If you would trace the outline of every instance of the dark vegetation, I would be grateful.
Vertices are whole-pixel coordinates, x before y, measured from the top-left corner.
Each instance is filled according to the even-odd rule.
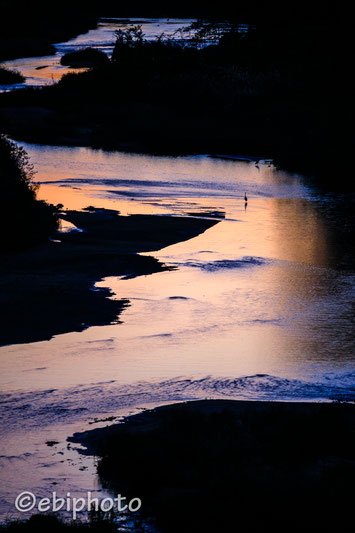
[[[61,57],[61,65],[67,65],[71,67],[92,67],[96,66],[105,65],[109,63],[109,59],[107,55],[103,52],[94,48],[89,47],[82,50],[65,54]]]
[[[66,522],[62,521],[55,516],[38,514],[31,517],[30,519],[21,521],[13,521],[0,525],[0,533],[62,533],[74,531],[78,533],[83,533],[87,532],[92,533],[110,533],[117,532],[117,527],[112,521],[102,519],[86,523],[78,521],[74,522]]]
[[[47,514],[37,514],[26,520],[14,520],[0,525],[0,533],[69,533],[73,532],[78,533],[135,533],[148,533],[150,530],[145,527],[140,518],[133,515],[128,527],[125,525],[118,525],[114,513],[90,513],[88,521],[77,519],[74,521],[62,520],[55,515]]]
[[[65,41],[96,26],[97,18],[96,7],[89,3],[82,0],[69,1],[63,0],[59,3],[42,0],[31,2],[24,0],[15,1],[11,0],[0,0],[0,61],[22,57],[28,57],[55,54],[55,49],[52,43]]]
[[[184,48],[163,37],[157,42],[147,42],[138,30],[119,33],[111,62],[84,73],[67,75],[55,86],[0,95],[0,112],[4,130],[19,138],[54,143],[82,144],[111,149],[123,149],[161,153],[224,153],[271,157],[281,166],[330,179],[339,165],[339,130],[330,128],[332,116],[337,114],[337,105],[330,97],[331,87],[325,81],[325,74],[337,70],[336,52],[331,42],[329,25],[321,17],[317,20],[283,19],[267,17],[263,23],[256,12],[256,24],[250,23],[248,32],[240,33],[232,22],[223,26],[225,34],[221,35],[221,27],[213,23],[201,32],[197,27],[193,46]],[[201,40],[216,37],[216,26],[220,37],[218,44],[201,47]],[[335,184],[344,186],[348,178],[340,175]]]
[[[0,136],[0,184],[2,196],[2,205],[0,211],[1,253],[11,250],[23,249],[46,240],[58,227],[59,222],[56,208],[43,201],[37,200],[36,195],[37,186],[32,181],[34,170],[25,151],[4,136]]]
[[[90,453],[100,457],[98,471],[102,481],[113,490],[141,497],[145,515],[154,518],[161,533],[240,531],[245,532],[265,531],[283,532],[352,531],[352,499],[355,468],[355,424],[354,407],[350,405],[268,403],[210,400],[163,407],[131,417],[125,423],[76,435],[70,440],[84,444]]]
[[[3,67],[0,67],[0,85],[9,85],[23,82],[26,80],[25,79],[20,73],[15,70],[8,69]]]
[[[37,246],[31,250],[2,255],[0,265],[0,309],[4,310],[0,335],[0,345],[28,342],[50,339],[53,335],[83,330],[91,326],[97,326],[117,322],[120,312],[129,303],[125,300],[110,299],[111,293],[108,289],[93,290],[93,283],[105,277],[125,275],[129,276],[146,275],[168,269],[154,257],[138,255],[138,252],[156,250],[168,245],[192,238],[214,225],[216,221],[190,218],[137,215],[125,217],[118,216],[118,212],[102,209],[91,209],[83,212],[65,211],[59,215],[85,231],[58,234],[54,240]],[[12,226],[7,223],[4,230]]]

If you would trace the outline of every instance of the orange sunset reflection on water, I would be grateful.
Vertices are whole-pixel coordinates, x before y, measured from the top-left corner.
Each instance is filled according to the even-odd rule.
[[[120,315],[121,323],[99,327],[55,337],[49,342],[1,348],[11,353],[11,362],[2,362],[7,387],[60,387],[114,379],[121,383],[132,383],[142,380],[174,379],[178,376],[222,376],[235,377],[262,373],[278,376],[307,377],[319,371],[332,371],[338,368],[341,335],[341,364],[351,361],[351,351],[343,337],[351,327],[350,316],[338,310],[349,307],[348,280],[331,263],[330,243],[325,223],[317,208],[317,198],[312,198],[299,177],[279,171],[267,165],[201,157],[171,158],[98,151],[82,148],[63,148],[32,146],[29,151],[37,164],[40,197],[54,203],[62,203],[67,209],[81,209],[89,205],[117,210],[123,214],[140,213],[202,216],[215,211],[225,215],[216,225],[195,238],[149,253],[176,270],[128,279],[110,277],[97,283],[96,287],[109,287],[117,298],[127,298],[131,304]],[[30,384],[25,371],[22,375],[12,371],[18,363],[31,372]],[[243,199],[246,190],[250,199],[246,208]],[[45,367],[40,373],[33,369]]]
[[[93,490],[105,494],[94,476],[95,464],[89,457],[79,462],[75,451],[67,447],[66,436],[92,427],[143,408],[186,400],[209,398],[227,398],[257,400],[326,401],[349,396],[353,386],[353,300],[354,277],[351,270],[338,269],[333,239],[326,214],[330,210],[327,200],[304,186],[301,178],[275,169],[267,163],[240,162],[206,157],[158,157],[76,148],[24,145],[38,171],[36,178],[41,185],[37,196],[54,204],[63,203],[63,232],[71,229],[65,221],[65,209],[82,209],[89,206],[118,210],[122,215],[137,213],[177,216],[219,216],[218,223],[193,239],[147,253],[175,269],[133,278],[111,277],[97,281],[95,288],[109,287],[113,298],[126,298],[130,302],[117,319],[121,322],[56,336],[48,341],[0,347],[1,386],[8,412],[25,412],[20,423],[11,415],[3,426],[3,441],[17,457],[0,465],[1,475],[4,480],[4,501],[13,502],[13,494],[21,491],[24,480],[40,494],[52,492],[52,480],[65,479],[65,486],[78,494]],[[57,455],[44,443],[49,439],[63,443]],[[245,191],[249,199],[248,205],[243,204]]]

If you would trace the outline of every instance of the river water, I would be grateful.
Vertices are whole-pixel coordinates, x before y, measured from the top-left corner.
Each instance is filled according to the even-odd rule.
[[[176,270],[132,278],[109,277],[96,285],[111,288],[116,298],[127,298],[131,303],[120,316],[121,323],[98,327],[54,337],[50,341],[0,347],[1,396],[0,471],[1,482],[0,515],[2,519],[15,516],[14,499],[22,490],[31,490],[39,497],[46,497],[55,489],[61,494],[81,495],[89,490],[105,493],[96,477],[94,461],[79,454],[65,439],[74,432],[104,425],[108,417],[115,419],[143,408],[179,401],[202,398],[229,398],[259,400],[321,401],[354,400],[354,264],[349,252],[346,214],[351,206],[351,198],[324,194],[300,176],[277,170],[267,159],[259,162],[204,155],[192,157],[162,157],[77,148],[23,144],[38,172],[36,178],[40,184],[39,197],[54,203],[62,203],[68,209],[81,209],[89,205],[117,209],[121,214],[148,213],[161,215],[204,216],[219,212],[219,223],[194,239],[150,253]],[[12,61],[10,65],[25,73],[28,85],[42,85],[60,77],[64,71],[59,65],[60,54],[90,44],[109,51],[113,44],[112,33],[122,21],[101,21],[98,29],[57,47],[57,56]],[[144,30],[154,37],[162,32],[175,31],[182,21],[157,21],[145,21]],[[245,191],[250,199],[246,207],[243,199]],[[49,447],[47,441],[58,442]]]
[[[55,44],[56,52],[54,55],[25,58],[21,58],[0,63],[1,66],[19,71],[26,78],[25,82],[9,86],[7,85],[0,85],[0,91],[12,90],[27,87],[38,87],[50,85],[56,82],[65,74],[72,72],[79,72],[84,69],[70,68],[60,65],[60,59],[64,54],[89,47],[94,47],[104,52],[110,56],[113,50],[115,39],[115,31],[119,29],[126,29],[127,27],[140,25],[147,40],[155,40],[163,33],[165,37],[182,38],[178,30],[183,27],[190,25],[194,21],[189,19],[164,19],[158,18],[154,19],[140,18],[105,18],[99,20],[98,27],[65,42]]]
[[[322,401],[355,399],[354,377],[353,310],[354,268],[346,254],[347,244],[334,235],[334,220],[341,226],[341,211],[337,204],[348,200],[322,194],[305,183],[302,177],[275,169],[270,162],[240,161],[206,156],[192,157],[161,157],[76,148],[23,144],[37,168],[41,198],[78,209],[91,205],[116,209],[124,215],[132,213],[207,216],[216,211],[224,218],[197,238],[150,253],[176,270],[128,279],[113,276],[96,284],[111,288],[117,298],[128,298],[131,305],[122,312],[120,323],[57,336],[50,341],[0,347],[2,423],[1,438],[2,517],[13,511],[14,495],[30,486],[42,497],[55,487],[78,495],[89,489],[103,490],[96,479],[93,459],[83,458],[66,444],[66,437],[75,431],[97,426],[99,419],[131,413],[144,407],[195,398],[232,398],[261,400]],[[45,444],[48,439],[59,442],[51,448]],[[246,208],[243,199],[245,191],[250,199]]]

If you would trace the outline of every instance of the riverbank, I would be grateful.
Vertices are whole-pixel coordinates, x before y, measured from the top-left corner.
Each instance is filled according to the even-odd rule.
[[[140,252],[157,250],[165,246],[192,238],[217,223],[215,220],[205,220],[194,218],[142,215],[121,216],[114,210],[94,209],[89,211],[63,211],[61,217],[83,230],[57,234],[52,241],[25,251],[2,254],[0,270],[1,276],[0,307],[6,310],[2,322],[0,345],[48,340],[53,336],[71,331],[80,331],[94,325],[103,325],[116,321],[121,310],[129,302],[110,299],[111,294],[108,289],[92,290],[93,283],[107,276],[145,275],[164,270],[168,268],[154,258],[136,255]]]
[[[114,491],[124,490],[128,494],[142,497],[144,516],[155,519],[159,531],[170,533],[183,531],[226,531],[237,526],[243,531],[300,531],[351,531],[351,499],[355,469],[354,441],[355,407],[348,404],[320,404],[234,401],[230,400],[206,400],[165,406],[129,417],[123,423],[75,435],[67,440],[86,446],[86,453],[99,457],[98,470],[101,481]]]
[[[339,170],[338,130],[331,127],[332,119],[337,115],[336,102],[329,98],[328,89],[322,81],[324,72],[337,69],[335,50],[323,53],[328,45],[329,29],[325,22],[316,26],[305,23],[304,27],[284,21],[270,26],[260,23],[242,34],[233,26],[222,31],[217,25],[195,30],[196,45],[182,47],[169,38],[152,41],[139,34],[132,38],[127,28],[117,40],[111,60],[107,65],[82,73],[65,75],[58,84],[38,89],[28,89],[0,95],[0,115],[3,130],[18,140],[61,145],[79,145],[99,148],[159,154],[248,154],[255,157],[271,158],[282,168],[303,173],[340,188],[348,181],[347,176],[339,178],[334,185],[334,169]],[[218,42],[210,46],[206,44],[215,31],[221,31]]]
[[[325,121],[329,119],[321,97],[311,113],[308,101],[302,101],[302,89],[292,76],[280,77],[279,72],[251,72],[247,69],[228,66],[187,68],[149,73],[149,64],[133,70],[134,60],[131,65],[117,67],[112,65],[81,74],[65,76],[57,85],[38,89],[28,89],[0,95],[0,112],[2,130],[18,141],[58,145],[79,146],[143,153],[181,155],[206,153],[215,154],[248,154],[256,158],[271,158],[282,168],[320,177],[325,182],[339,163],[335,145],[329,146],[328,132]],[[120,84],[120,79],[126,79],[125,85]]]

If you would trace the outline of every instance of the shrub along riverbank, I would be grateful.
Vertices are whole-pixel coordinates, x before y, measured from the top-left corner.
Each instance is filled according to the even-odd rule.
[[[25,151],[7,138],[0,135],[0,183],[2,204],[0,211],[1,252],[22,249],[46,240],[59,226],[59,221],[56,208],[43,201],[39,201],[36,197],[37,186],[32,181],[34,170]]]
[[[13,85],[11,84],[21,83],[25,81],[25,79],[20,73],[15,70],[8,69],[1,67],[0,68],[0,85]]]

